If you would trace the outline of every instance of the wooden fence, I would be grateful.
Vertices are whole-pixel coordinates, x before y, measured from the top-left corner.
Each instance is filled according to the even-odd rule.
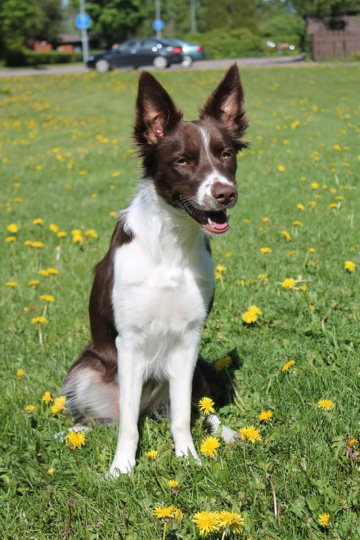
[[[360,52],[360,32],[356,33],[343,31],[325,31],[316,33],[313,36],[313,41],[312,52],[314,61],[333,58],[342,58],[348,56],[354,52]]]

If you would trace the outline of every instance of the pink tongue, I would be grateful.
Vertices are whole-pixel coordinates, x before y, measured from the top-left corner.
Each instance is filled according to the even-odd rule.
[[[228,228],[228,224],[227,221],[225,221],[222,223],[218,223],[211,220],[213,228],[219,230],[223,230]]]

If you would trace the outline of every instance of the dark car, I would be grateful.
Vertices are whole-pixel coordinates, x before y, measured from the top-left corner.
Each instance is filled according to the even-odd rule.
[[[175,47],[178,46],[182,48],[183,54],[183,60],[182,65],[185,67],[190,67],[194,61],[199,60],[205,60],[206,56],[203,46],[190,43],[181,39],[177,38],[173,38],[171,39],[166,39],[165,42]]]
[[[172,65],[170,64],[181,64],[183,60],[182,49],[180,46],[170,44],[160,40],[151,38],[144,39],[132,39],[121,44],[113,46],[112,50],[106,51],[102,53],[90,56],[87,63],[87,66],[100,72],[105,72],[113,68],[130,67],[136,68],[142,66],[152,65],[158,69],[163,69]]]

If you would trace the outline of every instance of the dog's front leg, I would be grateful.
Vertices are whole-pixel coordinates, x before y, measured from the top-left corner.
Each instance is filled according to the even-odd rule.
[[[138,432],[138,422],[144,371],[144,360],[143,356],[139,350],[132,347],[129,341],[117,336],[116,343],[118,363],[119,405],[119,429],[117,445],[115,455],[108,474],[117,478],[121,474],[129,473],[135,464],[135,456],[139,437]]]
[[[170,400],[171,422],[171,430],[175,445],[175,452],[177,457],[183,456],[187,456],[190,451],[197,461],[200,461],[196,451],[194,445],[190,430],[192,383],[194,371],[198,355],[198,346],[199,340],[197,339],[195,344],[179,347],[174,352],[169,363],[169,380]]]

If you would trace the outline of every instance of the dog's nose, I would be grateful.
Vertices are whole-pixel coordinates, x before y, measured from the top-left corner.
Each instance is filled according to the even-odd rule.
[[[212,188],[211,192],[213,196],[219,204],[223,205],[227,205],[232,203],[235,199],[237,194],[235,187],[228,185],[220,183],[215,183]]]

